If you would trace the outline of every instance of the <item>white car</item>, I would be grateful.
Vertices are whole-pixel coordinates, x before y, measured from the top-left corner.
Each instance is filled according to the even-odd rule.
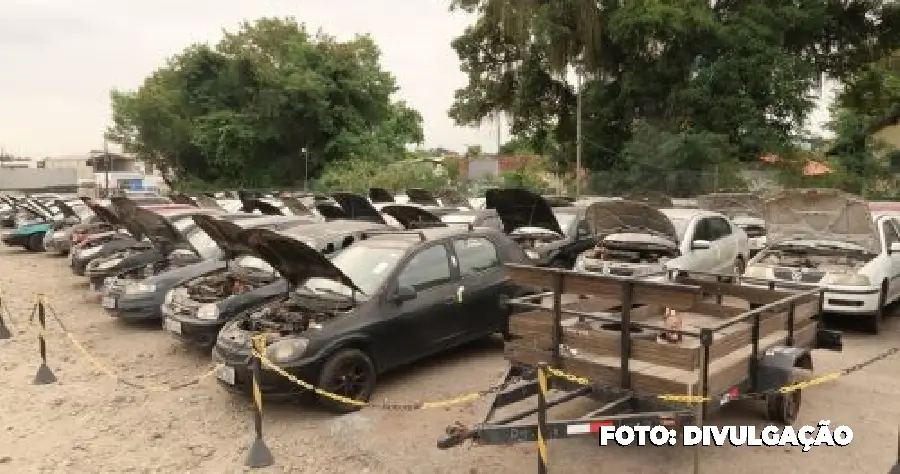
[[[742,283],[749,286],[766,287],[771,281],[785,289],[797,288],[795,284],[819,285],[825,289],[823,308],[825,312],[867,317],[869,330],[874,334],[879,331],[885,307],[900,296],[900,227],[900,219],[891,215],[872,215],[864,199],[832,189],[805,189],[785,191],[766,201],[765,208],[768,246],[749,262]]]
[[[721,193],[713,193],[696,197],[697,208],[722,213],[730,218],[733,224],[741,228],[748,235],[748,244],[751,258],[766,246],[766,223],[762,216],[763,212],[764,200],[759,194],[747,192],[726,192]]]
[[[582,253],[576,261],[575,270],[626,276],[638,276],[645,275],[647,279],[665,280],[673,270],[694,271],[728,275],[738,275],[742,273],[749,254],[746,234],[720,213],[695,209],[656,209],[644,203],[623,200],[593,204],[585,218],[595,234],[604,236],[595,248]]]

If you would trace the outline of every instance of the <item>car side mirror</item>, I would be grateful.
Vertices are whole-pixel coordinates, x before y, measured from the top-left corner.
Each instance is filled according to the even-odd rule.
[[[900,242],[894,242],[890,244],[889,249],[889,253],[900,253]]]
[[[711,242],[707,240],[694,240],[691,245],[691,249],[694,250],[709,249],[711,246]]]
[[[399,286],[396,291],[389,299],[389,301],[395,304],[401,304],[401,303],[415,299],[417,297],[417,293],[415,289],[411,287],[407,286]]]

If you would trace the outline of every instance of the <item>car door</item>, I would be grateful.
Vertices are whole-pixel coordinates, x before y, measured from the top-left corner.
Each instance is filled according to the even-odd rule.
[[[715,255],[715,272],[729,274],[733,272],[734,263],[738,256],[738,251],[737,234],[733,231],[730,223],[723,217],[714,216],[708,218],[711,226],[711,237],[713,238],[711,247]]]
[[[458,337],[460,327],[454,318],[458,317],[460,307],[457,301],[457,291],[459,283],[455,262],[451,260],[450,252],[444,243],[436,243],[417,250],[401,267],[396,274],[396,281],[390,294],[398,288],[405,286],[413,289],[416,293],[415,298],[398,303],[386,302],[390,320],[389,326],[395,340],[404,342],[384,348],[389,358],[389,364],[404,364],[446,348],[454,338]]]
[[[714,272],[716,264],[715,249],[712,247],[714,238],[709,217],[697,217],[688,229],[685,235],[682,245],[683,254],[687,257],[685,266],[685,270],[691,270],[703,272]],[[697,249],[693,248],[692,243],[699,240],[708,241],[711,247],[704,249]]]
[[[891,301],[900,296],[900,270],[900,253],[889,253],[890,246],[894,243],[900,242],[900,222],[895,218],[887,218],[883,219],[882,232],[883,251],[887,253],[890,267],[888,270],[889,274],[887,276],[890,285],[889,292],[888,301]]]
[[[468,340],[501,330],[505,327],[505,320],[508,312],[504,307],[502,295],[511,296],[512,288],[508,276],[500,261],[498,251],[493,242],[485,236],[456,238],[451,242],[460,277],[460,283],[457,289],[457,296],[461,309],[456,319],[459,326],[460,340]]]

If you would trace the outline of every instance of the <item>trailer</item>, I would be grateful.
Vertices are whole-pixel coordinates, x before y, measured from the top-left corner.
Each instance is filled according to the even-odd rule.
[[[645,277],[625,277],[579,273],[575,271],[519,265],[507,265],[513,283],[535,289],[533,294],[510,300],[513,307],[504,353],[511,364],[504,389],[493,395],[482,422],[471,428],[460,425],[449,427],[437,446],[443,450],[469,440],[481,444],[506,444],[537,441],[540,425],[543,440],[597,433],[601,426],[679,426],[699,424],[717,410],[737,399],[762,400],[767,419],[792,425],[801,407],[801,389],[783,393],[778,388],[806,379],[813,367],[812,349],[842,350],[842,334],[819,327],[823,291],[817,287],[796,285],[791,292],[745,286],[735,279],[700,273],[680,272],[665,282],[648,281]],[[591,410],[581,416],[560,420],[546,420],[546,410],[580,399],[590,399]],[[536,404],[498,418],[495,413],[536,396]],[[680,328],[664,324],[664,318],[674,310],[680,319]],[[538,421],[523,421],[536,415]]]

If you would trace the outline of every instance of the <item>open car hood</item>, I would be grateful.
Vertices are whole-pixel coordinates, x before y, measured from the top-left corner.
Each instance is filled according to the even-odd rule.
[[[188,196],[182,193],[173,193],[170,197],[173,203],[179,204],[183,204],[192,206],[199,207],[197,203],[192,199]]]
[[[291,196],[285,196],[280,198],[285,207],[289,209],[294,215],[299,216],[309,216],[313,215],[309,208],[305,205],[303,203],[299,198]]]
[[[646,203],[626,200],[617,200],[615,201],[600,201],[590,204],[585,211],[585,219],[592,233],[599,236],[604,236],[612,234],[637,234],[646,233],[669,240],[675,244],[679,241],[676,230],[672,222],[660,211]]]
[[[658,209],[675,207],[674,204],[670,198],[664,194],[655,192],[642,192],[640,193],[634,193],[630,195],[624,196],[624,199],[636,202],[641,202]]]
[[[241,236],[244,229],[234,223],[216,218],[208,215],[197,214],[192,216],[193,221],[199,227],[212,239],[223,252],[226,260],[232,259],[242,254],[251,253],[245,242],[241,240]]]
[[[200,195],[194,198],[194,200],[201,208],[209,209],[224,210],[216,199],[205,195]]]
[[[464,197],[462,193],[455,189],[446,188],[441,190],[437,193],[443,205],[447,206],[471,208],[471,203]]]
[[[394,204],[382,206],[381,212],[390,216],[396,220],[407,229],[417,229],[437,227],[445,227],[446,225],[438,216],[419,207],[410,205]]]
[[[54,201],[56,206],[59,208],[62,213],[64,218],[71,217],[75,217],[80,219],[80,216],[70,204],[64,200],[60,199]]]
[[[871,252],[877,253],[877,232],[866,201],[859,197],[834,189],[795,189],[782,191],[764,202],[764,215],[767,225],[767,245],[774,245],[790,240],[826,240],[846,242],[858,245]]]
[[[742,216],[761,218],[764,211],[764,199],[755,194],[749,193],[714,193],[697,197],[697,205],[699,209],[722,213],[732,219]]]
[[[124,221],[127,228],[135,227],[139,233],[151,241],[156,248],[163,254],[167,254],[180,244],[188,243],[182,234],[164,217],[152,211],[137,206],[131,201],[126,198],[112,198],[117,210],[124,210],[126,214],[120,214]]]
[[[391,203],[395,202],[394,196],[387,190],[383,188],[374,187],[369,189],[368,195],[371,202],[374,203]]]
[[[354,282],[335,266],[323,254],[300,241],[280,233],[265,229],[250,229],[244,231],[240,238],[247,243],[248,247],[254,255],[266,261],[294,286],[311,277],[318,277],[336,280],[358,292],[363,293]]]
[[[382,224],[386,224],[382,216],[376,208],[367,199],[360,195],[354,193],[344,192],[337,192],[330,195],[340,206],[346,212],[348,219],[369,221]]]
[[[320,202],[315,204],[316,211],[327,221],[339,219],[350,219],[349,214],[338,204],[330,202]]]
[[[115,216],[121,224],[135,239],[140,240],[146,236],[146,231],[136,222],[135,215],[140,208],[134,202],[124,197],[112,197],[110,200],[111,213]]]
[[[551,207],[543,197],[523,189],[514,188],[510,189],[488,189],[485,195],[485,208],[490,209],[495,209],[504,226],[504,232],[509,233],[521,227],[537,227],[552,231],[560,235],[566,235],[560,227]]]
[[[86,200],[85,203],[99,219],[111,225],[118,226],[123,224],[122,220],[112,211],[106,207],[95,202]]]
[[[426,206],[440,207],[440,204],[432,193],[422,188],[410,188],[406,190],[406,195],[410,203]]]

